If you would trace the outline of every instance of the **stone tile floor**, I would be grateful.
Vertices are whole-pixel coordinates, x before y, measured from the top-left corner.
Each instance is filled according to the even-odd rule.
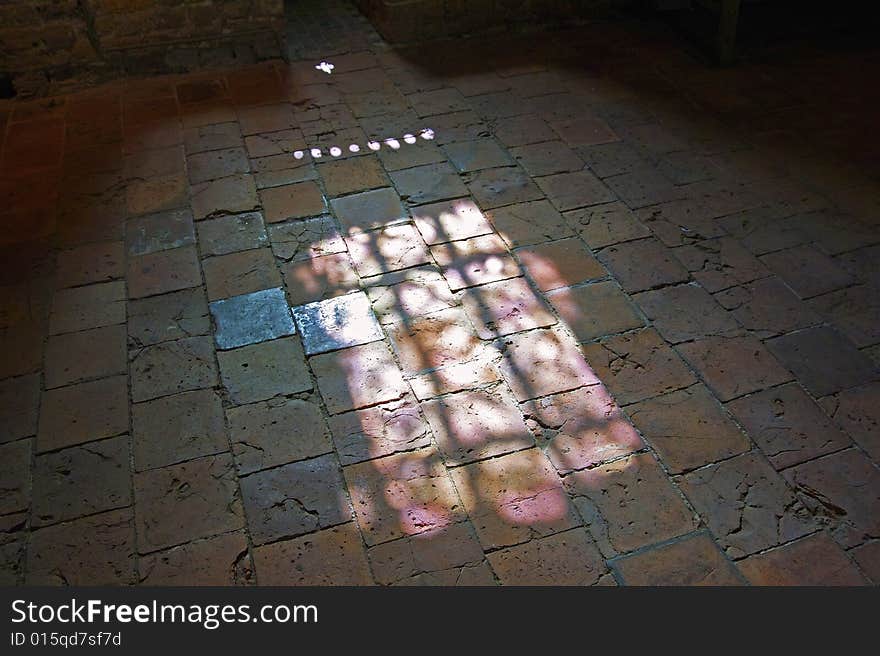
[[[394,52],[336,4],[326,4],[321,26],[343,25],[338,31],[297,42],[304,60],[218,73],[129,81],[62,98],[3,105],[0,361],[0,582],[36,584],[880,584],[880,293],[880,146],[876,134],[878,55],[807,49],[721,71],[706,68],[661,27],[604,22],[552,35],[506,36]],[[330,76],[314,68],[325,57],[336,66]]]

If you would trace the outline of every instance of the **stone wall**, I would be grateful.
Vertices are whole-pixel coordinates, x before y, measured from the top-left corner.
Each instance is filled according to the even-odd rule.
[[[556,21],[597,16],[619,6],[634,4],[639,0],[354,0],[360,9],[371,21],[386,40],[399,44],[420,42],[424,40],[491,31],[502,30],[512,25],[521,25],[533,23],[551,23]]]
[[[282,56],[284,52],[284,0],[0,0],[0,74],[10,78],[15,91],[22,96],[56,93],[126,74],[146,74],[187,71],[205,67],[239,64]]]

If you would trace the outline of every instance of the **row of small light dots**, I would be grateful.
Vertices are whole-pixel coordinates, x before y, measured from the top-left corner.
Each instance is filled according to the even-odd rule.
[[[395,138],[386,138],[383,142],[375,141],[368,141],[367,148],[372,151],[379,151],[383,143],[394,150],[401,148],[401,141]],[[295,159],[302,159],[307,152],[315,159],[322,157],[323,153],[320,148],[310,148],[312,149],[294,151],[293,155]],[[430,129],[422,129],[419,134],[423,140],[434,140],[434,131]],[[402,141],[407,144],[415,144],[418,138],[412,134],[406,134],[402,136]],[[337,146],[332,146],[329,150],[329,154],[334,157],[342,156],[343,150]],[[348,150],[352,153],[357,153],[361,151],[361,147],[357,144],[348,145]]]

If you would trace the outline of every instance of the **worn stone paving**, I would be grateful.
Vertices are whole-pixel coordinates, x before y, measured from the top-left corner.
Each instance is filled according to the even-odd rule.
[[[880,152],[875,123],[880,57],[809,49],[726,70],[709,69],[661,27],[605,22],[552,34],[483,38],[395,52],[346,15],[337,21],[353,37],[345,54],[339,30],[326,37],[335,52],[321,53],[319,34],[297,43],[304,60],[233,71],[125,82],[72,96],[3,106],[0,357],[0,581],[4,584],[880,584],[880,293]],[[324,58],[335,66],[330,76],[314,68]]]

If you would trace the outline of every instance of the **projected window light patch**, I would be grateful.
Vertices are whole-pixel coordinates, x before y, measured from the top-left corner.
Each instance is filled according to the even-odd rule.
[[[230,349],[294,334],[295,329],[290,310],[283,289],[274,288],[237,296],[212,302],[209,307],[216,326],[215,340],[219,349]]]
[[[293,313],[306,353],[312,355],[342,348],[364,344],[383,339],[383,335],[368,298],[362,291],[293,308]]]

